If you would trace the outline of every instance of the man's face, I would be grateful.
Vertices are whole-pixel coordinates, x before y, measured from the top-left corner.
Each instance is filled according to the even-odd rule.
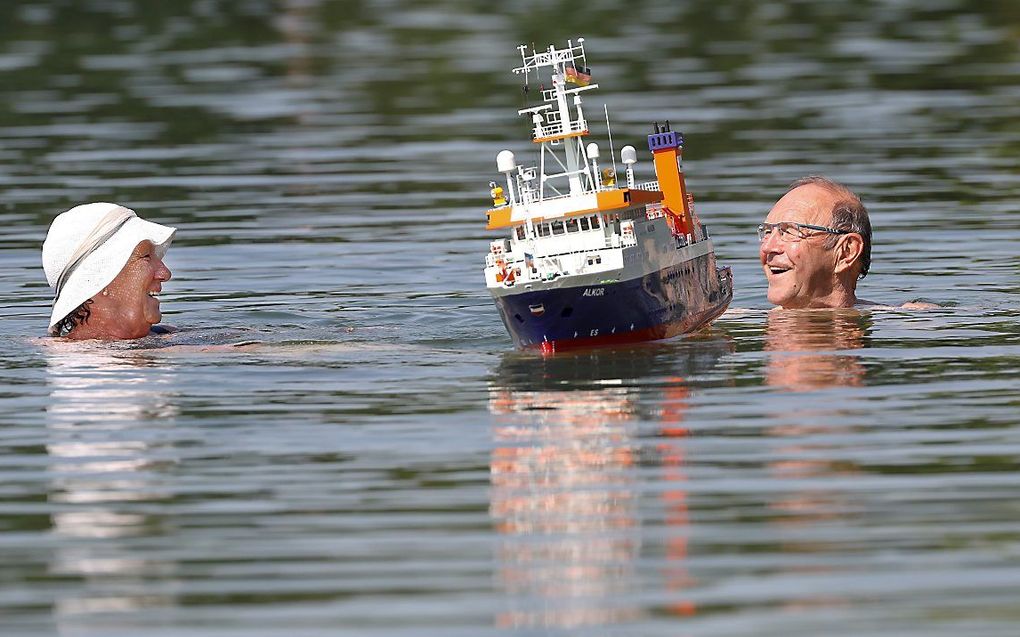
[[[151,326],[161,321],[160,303],[156,295],[161,292],[162,283],[171,278],[171,272],[157,255],[151,242],[146,240],[137,245],[124,267],[113,282],[106,289],[106,294],[101,293],[93,297],[92,313],[88,323],[93,324],[93,317],[100,320],[110,338],[123,339],[139,338],[148,335]]]
[[[824,247],[828,234],[808,231],[812,236],[795,241],[783,238],[778,231],[772,231],[760,245],[760,259],[768,284],[768,300],[773,304],[788,308],[829,307],[827,299],[831,295],[836,281],[835,274],[836,260],[835,251]],[[765,219],[767,223],[786,221],[823,226],[831,225],[831,211],[836,202],[835,196],[827,190],[814,184],[807,184],[794,189],[781,198],[772,208]]]

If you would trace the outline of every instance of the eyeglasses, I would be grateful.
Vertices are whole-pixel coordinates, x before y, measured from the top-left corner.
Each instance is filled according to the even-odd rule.
[[[772,234],[773,230],[778,230],[780,239],[789,242],[797,242],[817,234],[807,231],[814,231],[823,233],[840,235],[849,234],[850,231],[837,229],[829,227],[785,221],[773,223],[762,223],[757,228],[757,232],[760,242],[763,242]]]

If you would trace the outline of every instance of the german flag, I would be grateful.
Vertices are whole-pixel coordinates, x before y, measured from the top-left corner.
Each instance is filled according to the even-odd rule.
[[[586,68],[579,69],[573,66],[569,66],[565,68],[565,78],[567,82],[580,86],[586,86],[590,84],[591,80],[590,69]]]

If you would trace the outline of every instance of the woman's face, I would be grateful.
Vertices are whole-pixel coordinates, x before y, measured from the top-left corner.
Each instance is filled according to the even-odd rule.
[[[88,321],[90,327],[98,328],[104,338],[117,339],[139,338],[148,335],[152,326],[161,320],[160,303],[158,297],[163,283],[171,278],[172,274],[156,253],[151,241],[145,240],[137,245],[123,268],[111,284],[92,299],[91,315]]]

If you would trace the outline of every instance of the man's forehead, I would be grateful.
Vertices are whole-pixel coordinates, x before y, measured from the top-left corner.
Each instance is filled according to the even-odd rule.
[[[806,184],[794,189],[782,197],[773,207],[766,218],[768,222],[789,221],[826,225],[831,221],[831,211],[836,202],[836,195],[823,187],[813,184]]]

